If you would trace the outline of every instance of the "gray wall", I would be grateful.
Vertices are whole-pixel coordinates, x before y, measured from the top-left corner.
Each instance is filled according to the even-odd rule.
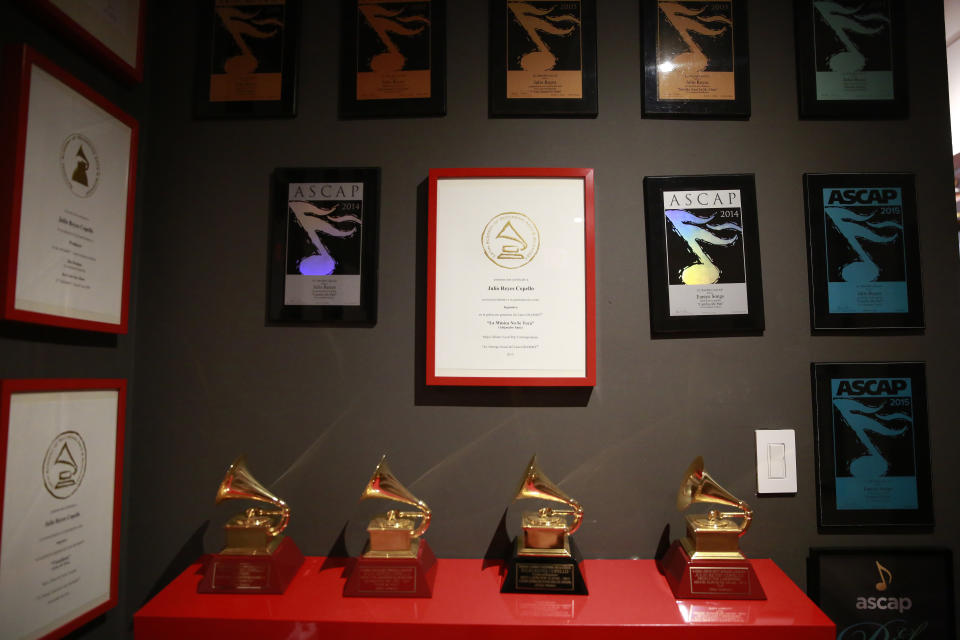
[[[123,619],[201,554],[222,546],[222,524],[238,507],[212,505],[214,491],[232,457],[245,451],[256,476],[291,503],[294,513],[289,532],[307,555],[327,554],[344,528],[350,553],[358,553],[371,504],[357,505],[358,494],[382,451],[401,480],[435,510],[429,543],[440,557],[479,557],[484,553],[528,458],[536,451],[547,474],[585,505],[586,519],[577,539],[586,557],[651,557],[664,524],[683,527],[673,501],[681,473],[697,453],[720,483],[754,504],[758,515],[742,546],[752,557],[771,557],[803,587],[808,547],[832,545],[948,545],[955,550],[960,518],[952,495],[954,454],[959,443],[951,401],[960,372],[956,327],[960,314],[955,223],[952,218],[950,141],[941,3],[910,3],[909,35],[911,118],[901,122],[798,122],[791,13],[787,2],[750,3],[753,115],[748,122],[641,120],[637,1],[599,1],[600,116],[595,120],[491,120],[486,117],[487,2],[449,0],[448,117],[437,119],[338,121],[336,111],[338,64],[338,2],[304,2],[299,114],[294,120],[195,121],[191,115],[195,28],[191,2],[152,2],[148,37],[148,80],[130,99],[148,98],[140,195],[136,330],[115,345],[60,344],[45,336],[0,334],[0,373],[7,375],[133,375],[124,592]],[[423,342],[422,229],[416,190],[431,167],[570,166],[596,169],[598,381],[591,395],[424,389],[421,383]],[[926,360],[937,524],[934,534],[827,536],[817,534],[809,366],[811,361]],[[914,171],[917,175],[927,328],[923,336],[810,336],[801,177],[805,171]],[[762,337],[650,340],[641,181],[644,175],[755,172],[756,176],[767,329]],[[275,166],[382,166],[379,322],[374,328],[271,327],[265,324],[269,176]],[[795,497],[755,498],[754,428],[793,428],[797,430],[799,491]],[[91,78],[101,74],[32,25],[29,33]],[[507,525],[516,531],[515,506]]]

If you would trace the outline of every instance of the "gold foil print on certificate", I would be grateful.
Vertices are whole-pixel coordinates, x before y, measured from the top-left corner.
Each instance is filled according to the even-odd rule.
[[[507,49],[507,98],[551,98],[578,99],[583,97],[583,90],[581,1],[524,1],[508,0],[506,45]]]
[[[282,96],[283,46],[286,8],[284,0],[215,0],[212,49],[209,102],[279,101]]]
[[[732,100],[736,98],[734,77],[733,0],[722,0],[707,2],[675,1],[657,0],[657,58],[658,100]]]
[[[431,98],[431,5],[430,1],[380,0],[359,0],[357,8],[357,50],[356,54],[357,74],[357,100],[406,99]]]

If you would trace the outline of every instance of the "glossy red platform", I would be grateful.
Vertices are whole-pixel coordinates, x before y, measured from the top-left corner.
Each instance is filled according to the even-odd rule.
[[[200,564],[192,565],[139,611],[133,619],[136,640],[231,638],[237,640],[340,638],[441,639],[554,640],[589,638],[675,640],[688,638],[790,640],[835,640],[834,625],[771,560],[753,560],[754,567],[769,599],[762,601],[675,600],[663,577],[658,573],[652,560],[588,560],[583,564],[590,596],[501,594],[498,567],[483,568],[481,559],[439,559],[432,599],[343,598],[343,567],[326,565],[323,557],[308,557],[284,595],[232,595],[196,593]]]

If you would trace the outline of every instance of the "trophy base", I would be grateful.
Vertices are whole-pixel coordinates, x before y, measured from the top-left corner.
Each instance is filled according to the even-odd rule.
[[[305,558],[291,538],[284,537],[270,555],[256,555],[225,553],[215,554],[209,557],[204,565],[203,576],[197,588],[198,593],[269,594],[280,594],[284,592],[303,563]]]
[[[765,600],[766,597],[751,563],[746,559],[737,560],[709,559],[691,559],[679,540],[673,542],[663,557],[657,560],[657,568],[665,577],[676,599],[708,599],[721,600],[732,599]]]
[[[575,542],[569,538],[569,555],[558,555],[554,549],[544,549],[544,555],[530,555],[532,550],[522,548],[519,537],[513,545],[514,550],[507,564],[506,575],[501,587],[501,593],[527,593],[589,595],[583,574],[581,558]]]
[[[356,559],[349,571],[343,594],[348,597],[398,597],[427,598],[431,597],[436,571],[436,559],[426,540],[420,538],[416,557],[361,557]]]

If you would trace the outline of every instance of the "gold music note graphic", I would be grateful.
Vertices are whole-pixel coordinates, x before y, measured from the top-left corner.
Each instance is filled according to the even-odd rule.
[[[520,24],[536,47],[535,51],[524,54],[520,59],[520,67],[526,71],[532,71],[541,72],[551,70],[556,66],[558,60],[544,40],[540,37],[539,32],[565,37],[573,33],[581,21],[572,14],[553,15],[554,7],[546,9],[540,9],[530,3],[510,1],[508,7],[516,21]],[[556,25],[569,23],[571,26],[564,28]]]
[[[885,591],[890,583],[891,584],[893,580],[891,571],[877,561],[875,561],[876,566],[881,579],[881,581],[875,584],[875,589],[878,591]],[[885,579],[884,575],[885,573],[887,577]]]

